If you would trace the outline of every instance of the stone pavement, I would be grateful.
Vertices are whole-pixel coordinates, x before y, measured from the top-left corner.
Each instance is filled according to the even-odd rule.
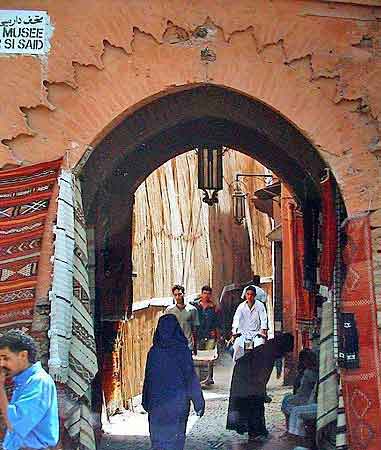
[[[273,397],[273,401],[266,405],[266,421],[270,436],[265,442],[258,442],[248,445],[247,440],[247,435],[242,436],[225,428],[232,368],[232,361],[229,355],[222,354],[215,369],[215,384],[204,389],[204,394],[206,401],[206,409],[205,414],[200,420],[192,411],[189,420],[185,450],[292,450],[296,444],[281,436],[285,431],[283,415],[280,411],[280,403],[284,394],[290,390],[282,385],[280,381],[275,379],[274,372],[268,387],[268,393]],[[102,445],[102,450],[150,450],[150,445],[147,418],[140,405],[136,405],[133,412],[127,412],[111,418],[111,425],[105,425],[105,433]]]

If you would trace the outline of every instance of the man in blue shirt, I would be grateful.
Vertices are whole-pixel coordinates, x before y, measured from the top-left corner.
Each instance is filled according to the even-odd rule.
[[[5,450],[37,449],[44,450],[55,446],[59,438],[59,425],[56,388],[54,382],[50,376],[42,367],[40,362],[36,362],[37,350],[36,344],[32,337],[19,330],[12,330],[0,337],[0,409],[7,426],[7,430],[3,444]],[[4,386],[6,377],[12,377],[15,386],[11,401],[8,402]]]

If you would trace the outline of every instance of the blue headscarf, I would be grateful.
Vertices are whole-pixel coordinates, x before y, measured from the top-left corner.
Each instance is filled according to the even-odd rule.
[[[167,348],[180,350],[184,350],[184,347],[188,349],[188,342],[184,334],[176,317],[172,314],[168,314],[160,317],[153,339],[153,345],[163,348]]]

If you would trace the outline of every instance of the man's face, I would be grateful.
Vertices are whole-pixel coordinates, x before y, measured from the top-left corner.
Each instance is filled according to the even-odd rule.
[[[183,304],[184,302],[184,294],[181,290],[177,289],[176,288],[173,292],[173,295],[176,302],[176,304]]]
[[[206,303],[210,303],[211,302],[212,292],[213,291],[203,290],[201,293],[201,300]]]
[[[251,290],[247,290],[245,296],[246,299],[249,303],[253,303],[255,299],[255,295],[254,291]]]
[[[7,347],[3,348],[0,348],[0,369],[4,371],[7,377],[12,377],[18,374],[26,369],[29,365],[28,356],[28,352],[25,350],[18,352],[13,352]]]

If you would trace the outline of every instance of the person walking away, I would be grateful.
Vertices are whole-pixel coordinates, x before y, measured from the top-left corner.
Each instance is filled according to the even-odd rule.
[[[188,345],[195,355],[197,354],[197,336],[199,324],[199,319],[197,309],[189,303],[185,304],[184,293],[185,295],[185,288],[180,285],[175,285],[171,288],[175,303],[176,304],[168,306],[164,312],[164,314],[171,314],[175,315],[182,329],[184,334],[188,341]]]
[[[205,404],[199,380],[194,368],[191,352],[186,338],[175,315],[169,314],[160,317],[153,339],[153,345],[148,353],[142,397],[142,407],[148,412],[150,436],[153,450],[180,450],[184,449],[187,423],[191,400],[198,416],[203,417]]]
[[[221,336],[220,331],[221,326],[219,317],[216,306],[212,299],[212,288],[206,284],[201,290],[201,296],[193,302],[191,304],[198,310],[199,326],[197,334],[198,342],[198,350],[213,350]],[[213,371],[214,361],[209,361],[208,366],[208,374],[207,378],[202,384],[209,385],[214,384]]]
[[[56,387],[54,381],[37,360],[37,347],[33,338],[20,330],[11,330],[0,337],[0,409],[6,424],[7,430],[3,444],[4,450],[21,450],[26,449],[46,450],[57,445],[59,437],[59,424]],[[12,377],[15,388],[11,399],[9,403],[4,386],[6,377]]]
[[[244,355],[245,349],[250,350],[255,347],[264,343],[267,336],[267,315],[266,310],[263,304],[255,299],[256,293],[256,287],[251,285],[245,288],[245,301],[238,306],[233,318],[232,328],[233,350],[233,359],[235,361]]]
[[[249,432],[249,442],[261,437],[267,437],[268,433],[266,428],[264,412],[264,399],[266,390],[266,386],[271,374],[276,359],[282,357],[287,353],[293,351],[294,339],[290,333],[282,333],[274,338],[246,353],[242,357],[237,360],[233,370],[230,393],[227,422],[226,428],[230,430],[234,430],[241,434]]]

